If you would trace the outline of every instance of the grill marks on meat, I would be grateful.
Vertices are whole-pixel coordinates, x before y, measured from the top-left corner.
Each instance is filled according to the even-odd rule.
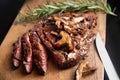
[[[30,73],[32,71],[33,67],[33,63],[31,62],[33,62],[32,55],[32,48],[29,37],[29,33],[25,33],[22,37],[23,51],[24,51],[23,60],[24,67],[27,73]]]
[[[35,63],[38,68],[40,73],[44,75],[45,75],[45,74],[47,70],[47,53],[44,45],[42,44],[41,43],[41,42],[36,32],[32,31],[31,30],[29,37],[30,37],[30,41],[32,46],[33,58],[34,63]]]
[[[16,66],[16,68],[20,66],[22,59],[22,50],[21,37],[20,38],[19,36],[18,41],[16,41],[13,45],[13,64],[15,68]]]

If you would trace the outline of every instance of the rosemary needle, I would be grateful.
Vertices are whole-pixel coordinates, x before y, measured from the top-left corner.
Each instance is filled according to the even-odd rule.
[[[51,14],[55,13],[59,13],[74,12],[83,12],[94,11],[96,12],[101,11],[107,14],[115,15],[111,8],[109,4],[106,5],[105,1],[103,0],[95,0],[97,1],[89,0],[80,0],[76,1],[72,1],[60,2],[56,2],[49,4],[44,5],[43,7],[39,7],[35,9],[31,10],[28,6],[28,9],[31,11],[23,15],[16,20],[17,23],[26,22],[32,21],[38,19],[42,17],[46,17],[50,15]]]

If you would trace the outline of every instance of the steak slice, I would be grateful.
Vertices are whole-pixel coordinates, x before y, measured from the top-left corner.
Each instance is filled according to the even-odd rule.
[[[29,32],[30,36],[29,34],[31,44],[32,46],[33,60],[39,70],[40,73],[44,75],[45,75],[45,74],[47,70],[47,53],[45,47],[41,42],[36,32],[35,31],[31,31]]]
[[[32,48],[29,37],[29,33],[28,32],[26,33],[22,36],[22,38],[23,52],[24,52],[23,59],[23,64],[26,72],[29,73],[31,72],[33,68],[33,64],[32,53]]]
[[[77,64],[80,60],[84,58],[87,53],[91,42],[95,39],[96,29],[96,17],[94,13],[74,14],[76,13],[65,13],[67,14],[62,14],[60,15],[56,14],[51,16],[47,19],[42,22],[42,23],[38,25],[37,32],[41,40],[51,53],[53,57],[53,58],[57,64],[60,68],[68,68],[73,66]]]
[[[18,68],[20,66],[22,59],[22,50],[21,37],[19,37],[17,41],[13,44],[13,56],[12,60],[14,67]]]

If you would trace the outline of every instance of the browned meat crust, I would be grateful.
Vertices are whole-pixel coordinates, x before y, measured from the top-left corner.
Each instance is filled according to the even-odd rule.
[[[39,70],[40,73],[44,75],[45,75],[45,74],[47,70],[47,52],[44,45],[42,44],[36,32],[34,31],[30,31],[30,36],[29,34],[31,44],[32,46],[33,60]]]
[[[16,66],[16,68],[20,66],[22,59],[22,49],[21,40],[21,36],[20,38],[19,36],[18,41],[16,41],[13,45],[13,64],[15,68]]]
[[[86,54],[89,48],[89,44],[95,39],[95,34],[96,32],[95,32],[95,26],[96,26],[96,17],[95,17],[95,14],[92,13],[89,13],[87,16],[86,14],[78,15],[77,14],[75,15],[75,14],[67,14],[67,16],[65,16],[66,14],[65,15],[55,15],[55,19],[53,19],[54,18],[54,16],[52,18],[50,17],[50,19],[45,20],[45,22],[44,21],[42,25],[41,24],[38,26],[37,32],[40,38],[44,44],[50,51],[51,52],[55,61],[57,63],[60,68],[67,68],[76,65],[79,62],[79,60],[81,60]],[[67,21],[66,22],[63,21],[62,20],[65,20],[60,17],[68,17],[71,18],[72,17],[74,20],[75,18],[80,17],[80,18],[83,18],[83,20],[80,22],[79,23],[72,23],[73,21],[71,23],[67,23]],[[63,28],[65,27],[64,24],[66,25],[67,24],[70,25],[70,29],[69,28],[66,30],[66,28]],[[72,26],[74,26],[75,25],[76,26],[78,24],[79,25],[77,29],[74,29],[75,27],[73,27],[71,28],[71,25],[70,24],[74,24]],[[67,42],[65,43],[65,39],[66,41],[70,40],[70,38],[72,39],[72,43],[69,43]],[[73,44],[74,48],[70,48],[70,46],[69,45],[71,44],[72,45]],[[62,22],[58,25],[57,20]],[[60,47],[56,46],[56,43],[57,43],[57,45],[59,44],[60,45]],[[53,33],[53,32],[55,32],[55,34],[51,34],[51,32]],[[74,32],[72,32],[73,30],[76,30],[76,32],[74,31]],[[61,32],[64,32],[62,36]],[[67,38],[63,38],[63,37],[65,37],[65,34]],[[60,24],[62,24],[62,28]],[[67,36],[67,33],[69,36]],[[72,30],[71,32],[70,29]],[[74,19],[73,17],[75,17]],[[55,19],[57,19],[56,21]],[[83,27],[82,25],[84,25]],[[63,45],[62,43],[64,43]],[[73,49],[72,51],[71,49]],[[60,16],[58,17],[58,16]],[[50,23],[50,22],[52,22]],[[79,30],[77,31],[77,30]],[[76,33],[77,32],[77,34]],[[62,39],[64,39],[62,40]],[[76,16],[77,15],[77,16]],[[62,20],[61,19],[62,19]],[[48,23],[49,23],[49,24]],[[57,23],[57,24],[56,23]],[[58,27],[59,26],[59,27]],[[69,27],[69,26],[68,26]],[[72,29],[73,29],[73,30]],[[75,32],[75,33],[74,33]],[[61,34],[61,35],[60,35]],[[61,38],[62,37],[62,38]],[[68,38],[69,38],[69,39]],[[67,39],[67,40],[66,39]],[[60,41],[61,41],[61,42]],[[70,49],[70,50],[69,49]]]
[[[35,63],[38,68],[40,73],[45,74],[47,70],[47,54],[45,54],[49,51],[57,65],[61,68],[68,68],[73,66],[77,64],[80,60],[84,59],[84,58],[88,51],[90,45],[93,40],[94,42],[96,31],[96,27],[97,23],[95,13],[91,12],[90,13],[78,14],[74,13],[56,14],[52,15],[49,17],[40,21],[37,25],[22,36],[21,40],[22,42],[24,55],[23,56],[23,62],[26,72],[29,73],[32,71],[33,66],[33,62]],[[20,46],[17,42],[15,46],[14,45],[15,50],[20,52],[21,50],[21,48],[15,48],[15,47]],[[13,58],[13,60],[15,59],[16,61],[18,63],[17,61],[19,61],[19,59],[20,58],[14,59],[17,57]],[[15,65],[19,65],[18,64],[14,63]],[[15,55],[16,55],[16,51],[15,53]],[[48,49],[45,49],[46,48]],[[21,61],[21,58],[20,59]]]
[[[33,64],[32,53],[32,48],[29,37],[29,33],[25,33],[22,37],[22,42],[24,54],[23,57],[23,61],[24,67],[27,73],[30,73],[31,72],[33,68]]]

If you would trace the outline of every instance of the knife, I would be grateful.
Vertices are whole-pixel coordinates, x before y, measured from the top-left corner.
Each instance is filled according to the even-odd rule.
[[[112,63],[112,62],[109,56],[104,44],[103,43],[99,33],[98,33],[96,37],[95,44],[96,42],[96,47],[101,60],[104,66],[106,72],[108,76],[109,80],[120,80],[116,71],[113,64]]]

